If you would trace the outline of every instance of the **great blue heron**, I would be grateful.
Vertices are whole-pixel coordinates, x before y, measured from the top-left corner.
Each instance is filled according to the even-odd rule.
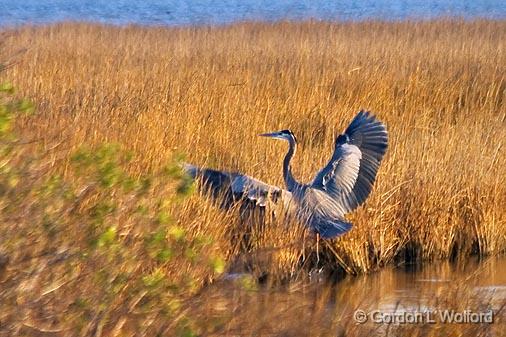
[[[319,172],[310,184],[303,184],[296,181],[292,175],[290,162],[296,150],[297,140],[293,133],[289,130],[285,130],[262,134],[260,136],[289,141],[289,148],[283,162],[283,173],[286,190],[265,183],[244,174],[201,168],[188,164],[183,165],[186,172],[194,178],[201,177],[204,185],[209,189],[214,197],[222,196],[222,205],[229,205],[234,202],[245,202],[252,203],[258,207],[265,207],[270,200],[276,203],[281,200],[286,204],[292,204],[290,208],[295,214],[296,218],[324,238],[332,238],[343,234],[351,229],[352,224],[345,220],[344,215],[355,209],[364,202],[370,193],[381,161],[387,149],[388,136],[385,125],[368,112],[360,111],[352,121],[344,133],[335,139],[334,151],[328,164]]]

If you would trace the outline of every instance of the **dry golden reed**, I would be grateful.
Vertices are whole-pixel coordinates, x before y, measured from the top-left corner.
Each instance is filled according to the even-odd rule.
[[[394,260],[447,258],[472,254],[496,254],[506,250],[506,105],[506,22],[437,20],[428,22],[292,23],[244,23],[221,27],[165,28],[66,23],[39,27],[23,27],[4,31],[2,53],[12,55],[22,48],[27,49],[1,77],[9,80],[37,105],[37,115],[19,122],[20,133],[46,147],[56,147],[46,158],[56,171],[67,172],[68,154],[84,143],[118,142],[138,155],[129,168],[135,175],[161,166],[176,152],[186,153],[189,162],[214,168],[240,171],[282,187],[281,161],[286,149],[284,144],[257,137],[258,133],[287,128],[294,130],[300,144],[293,166],[297,179],[308,182],[330,155],[334,138],[361,108],[372,110],[388,127],[390,138],[389,147],[372,194],[364,206],[349,216],[355,227],[342,238],[320,244],[325,263],[341,266],[351,273],[373,270]],[[303,256],[314,256],[315,242],[308,236],[302,245],[279,250],[268,262],[285,271],[293,271]],[[208,233],[210,228],[218,228],[215,216],[206,217],[194,208],[210,206],[196,196],[179,212],[181,224]],[[262,239],[256,241],[255,249],[284,247],[299,234],[284,234],[275,223],[263,227]],[[236,224],[224,215],[223,226],[231,232]],[[227,246],[230,262],[234,259],[233,249]],[[214,236],[224,235],[220,230]]]

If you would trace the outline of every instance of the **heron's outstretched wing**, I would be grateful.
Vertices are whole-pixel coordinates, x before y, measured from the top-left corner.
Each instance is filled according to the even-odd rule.
[[[328,164],[319,172],[311,184],[311,187],[319,189],[324,191],[333,197],[336,198],[343,193],[349,193],[353,188],[357,179],[360,167],[361,153],[357,146],[346,143],[342,143],[336,146],[332,157]]]
[[[221,205],[226,208],[230,207],[233,203],[243,200],[253,202],[256,206],[265,207],[269,201],[276,203],[282,198],[285,203],[291,196],[290,192],[284,190],[278,187],[270,185],[249,176],[237,173],[225,172],[206,168],[202,168],[189,164],[183,164],[184,171],[194,179],[201,179],[204,188],[216,199],[221,199]]]
[[[325,191],[334,198],[345,213],[350,212],[363,203],[370,193],[381,161],[387,149],[388,135],[384,125],[368,112],[360,111],[349,125],[344,134],[337,137],[335,143],[335,149],[332,157],[328,164],[319,172],[313,181],[311,186]]]

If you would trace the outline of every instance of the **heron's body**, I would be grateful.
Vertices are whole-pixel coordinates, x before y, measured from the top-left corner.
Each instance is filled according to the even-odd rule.
[[[351,224],[345,221],[343,215],[336,200],[331,197],[326,193],[313,187],[306,185],[299,190],[292,193],[292,199],[295,206],[295,215],[299,221],[306,224],[322,236],[328,238],[337,236],[351,229]]]
[[[265,207],[271,201],[275,203],[281,200],[294,215],[302,222],[325,238],[330,238],[343,234],[351,229],[352,224],[345,220],[344,215],[353,210],[364,202],[370,193],[381,161],[387,148],[387,132],[385,126],[369,113],[360,111],[343,134],[336,138],[333,155],[326,166],[319,172],[310,184],[300,184],[293,176],[291,171],[290,162],[296,151],[296,138],[290,130],[286,130],[260,135],[288,141],[289,149],[283,161],[283,173],[286,189],[282,189],[262,182],[249,176],[238,173],[223,172],[210,169],[202,169],[189,164],[185,165],[185,169],[193,178],[200,177],[216,199],[220,194],[223,201],[222,206],[227,206],[235,202],[245,202],[253,203],[259,207]]]

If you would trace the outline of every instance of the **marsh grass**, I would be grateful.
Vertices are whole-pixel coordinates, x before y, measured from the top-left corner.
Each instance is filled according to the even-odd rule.
[[[273,282],[302,280],[310,269],[323,266],[327,270],[359,275],[389,264],[504,253],[506,246],[506,163],[504,145],[506,137],[505,79],[506,71],[506,22],[437,20],[428,22],[296,23],[245,23],[222,27],[164,28],[67,23],[5,30],[2,36],[2,54],[17,55],[1,75],[1,82],[8,78],[19,91],[14,94],[36,103],[36,115],[17,118],[14,130],[23,144],[6,159],[10,167],[18,167],[20,183],[10,187],[19,208],[3,205],[1,252],[10,258],[5,274],[21,282],[9,298],[12,305],[20,295],[25,308],[60,292],[58,287],[33,291],[33,299],[27,290],[59,283],[71,294],[80,283],[85,293],[88,289],[94,306],[108,289],[92,288],[99,282],[81,269],[112,272],[103,284],[113,284],[118,275],[106,267],[114,260],[117,270],[128,270],[142,286],[134,291],[142,300],[144,289],[164,278],[181,281],[184,300],[224,271],[249,273]],[[168,197],[179,189],[158,176],[177,153],[186,153],[186,160],[202,166],[240,171],[282,187],[281,162],[286,146],[255,136],[261,132],[291,128],[301,143],[293,165],[297,179],[308,182],[330,155],[334,136],[341,132],[360,108],[371,109],[389,127],[389,148],[374,189],[366,204],[348,217],[355,225],[346,236],[319,244],[320,263],[317,267],[315,237],[298,225],[270,215],[265,223],[239,221],[237,209],[225,214],[199,192],[182,199]],[[71,311],[60,325],[76,328],[84,334],[96,334],[98,329],[135,329],[135,316],[157,324],[165,312],[154,302],[155,311],[121,313],[123,300],[137,307],[138,302],[122,291],[118,301],[102,304],[108,310],[92,310],[73,296],[78,313]],[[62,280],[63,266],[51,267],[50,255],[65,256],[68,247],[86,245],[91,236],[100,247],[125,247],[96,255]],[[197,255],[182,246],[182,255],[165,265],[164,242],[174,240],[183,232],[189,241],[210,238],[203,255],[212,259],[195,267],[191,262]],[[147,194],[133,197],[119,188],[117,182],[139,190],[146,175],[158,181]],[[175,227],[152,245],[158,252],[145,251],[144,236],[157,234],[157,223]],[[142,331],[147,334],[175,328],[161,324]],[[50,189],[49,200],[33,191],[42,186]],[[84,176],[74,164],[77,159],[88,163]],[[72,198],[52,186],[71,188]],[[14,311],[0,321],[11,321],[17,315]],[[118,153],[103,145],[117,143]],[[120,154],[129,160],[108,161]],[[247,278],[242,286],[255,287]],[[78,321],[84,312],[88,320]]]
[[[504,143],[506,139],[504,21],[441,21],[432,22],[383,23],[379,22],[332,24],[314,22],[265,24],[247,23],[221,27],[175,28],[112,27],[89,24],[60,24],[43,27],[26,27],[5,32],[4,51],[7,55],[23,47],[28,49],[3,76],[12,80],[22,93],[38,104],[37,116],[20,122],[19,129],[43,146],[60,145],[46,158],[55,170],[65,174],[68,169],[68,154],[83,143],[117,142],[138,155],[128,168],[135,175],[163,165],[174,152],[187,153],[187,161],[220,169],[238,170],[282,187],[281,159],[286,149],[282,144],[256,137],[257,133],[291,127],[301,143],[294,164],[296,177],[307,182],[329,157],[334,136],[342,130],[360,107],[370,109],[387,124],[390,134],[390,146],[371,197],[361,209],[349,216],[356,226],[349,234],[331,244],[349,270],[360,272],[375,269],[402,255],[414,259],[436,259],[475,253],[486,255],[504,251],[506,244],[505,184],[506,170]],[[273,232],[265,246],[287,243]]]
[[[222,169],[239,170],[282,187],[280,162],[285,149],[283,145],[256,137],[259,132],[289,127],[294,130],[301,144],[294,166],[298,179],[307,182],[328,158],[334,136],[343,129],[359,108],[370,108],[387,124],[390,134],[390,146],[373,193],[365,206],[349,217],[355,224],[353,232],[332,244],[347,265],[356,272],[370,270],[389,262],[401,252],[417,258],[445,258],[461,253],[495,254],[506,248],[505,187],[504,139],[506,135],[504,106],[505,84],[504,21],[446,21],[429,22],[333,24],[319,23],[242,24],[224,27],[174,28],[111,27],[88,24],[61,24],[44,27],[27,27],[5,32],[4,51],[8,56],[24,46],[28,49],[4,75],[38,105],[37,117],[24,120],[18,125],[28,138],[39,141],[43,146],[60,145],[46,158],[56,171],[67,173],[69,153],[83,143],[92,144],[114,141],[139,154],[128,169],[135,175],[163,165],[175,151],[186,153],[190,162]]]

